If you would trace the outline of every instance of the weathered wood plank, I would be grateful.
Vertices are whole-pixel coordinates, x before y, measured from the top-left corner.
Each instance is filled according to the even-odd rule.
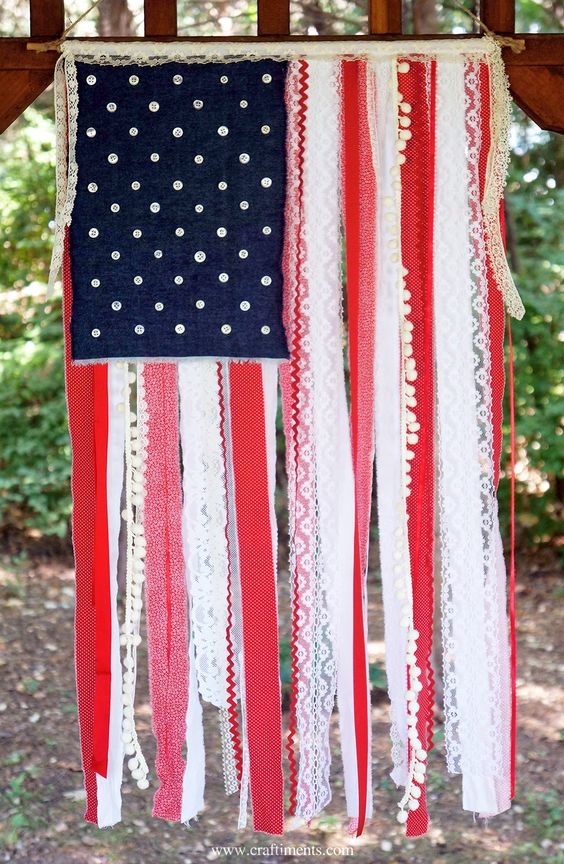
[[[30,32],[32,37],[39,36],[48,36],[54,38],[61,36],[65,27],[65,23],[64,0],[30,0],[29,4],[30,10]]]
[[[515,4],[514,0],[480,0],[480,18],[487,27],[494,32],[500,34],[510,34],[514,32],[515,28]]]
[[[402,33],[402,0],[369,0],[369,33],[375,35],[381,35],[385,34],[398,35]]]
[[[176,0],[144,0],[144,28],[145,36],[153,38],[165,36],[172,37],[176,36],[177,32],[177,4]]]
[[[257,32],[259,37],[264,36],[284,36],[290,34],[290,0],[257,0]]]

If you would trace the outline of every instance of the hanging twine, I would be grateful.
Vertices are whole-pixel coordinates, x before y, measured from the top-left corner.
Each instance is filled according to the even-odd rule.
[[[483,32],[487,36],[493,40],[502,47],[508,47],[516,54],[523,52],[526,47],[525,40],[508,36],[498,35],[493,31],[472,11],[464,6],[457,0],[451,0],[452,5],[471,18]]]
[[[63,43],[74,28],[86,17],[104,1],[102,0],[95,0],[95,2],[81,15],[64,30],[60,38],[49,42],[35,43],[31,42],[27,44],[27,49],[39,52],[52,51],[52,50],[59,51]]]

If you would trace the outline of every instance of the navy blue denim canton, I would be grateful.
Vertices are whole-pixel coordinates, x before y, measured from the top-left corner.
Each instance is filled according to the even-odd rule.
[[[286,119],[284,92],[287,63],[266,60],[254,62],[109,66],[77,63],[79,102],[76,153],[78,180],[70,233],[73,298],[71,325],[73,360],[121,358],[176,358],[194,356],[257,358],[285,358],[289,355],[282,320],[282,263],[286,170],[285,157]]]

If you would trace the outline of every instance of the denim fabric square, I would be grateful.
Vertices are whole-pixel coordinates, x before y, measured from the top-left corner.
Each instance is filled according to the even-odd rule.
[[[287,358],[288,352],[282,321],[282,263],[286,170],[285,159],[286,115],[284,97],[286,63],[265,60],[228,63],[166,63],[156,66],[76,63],[79,101],[76,153],[78,180],[70,233],[73,298],[71,325],[73,359],[86,361],[114,358],[176,358],[194,356],[257,358]]]

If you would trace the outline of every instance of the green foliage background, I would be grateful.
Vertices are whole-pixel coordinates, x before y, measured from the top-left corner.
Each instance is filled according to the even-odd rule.
[[[65,418],[61,305],[58,296],[45,302],[45,284],[51,249],[55,193],[54,129],[50,96],[42,97],[0,139],[0,525],[64,536],[68,532],[70,455]],[[542,132],[516,110],[512,148],[513,154],[507,190],[510,259],[527,312],[522,322],[512,322],[515,352],[518,447],[518,509],[521,542],[536,544],[555,541],[562,535],[564,385],[562,380],[564,249],[562,244],[564,199],[564,137]],[[337,32],[358,32],[362,27],[366,4],[329,0],[320,6],[330,13],[325,28]],[[218,32],[219,22],[210,4],[179,4],[181,24],[207,32]],[[519,6],[523,29],[550,29],[548,6],[539,0],[528,0]],[[232,2],[239,33],[254,26],[254,4]],[[302,31],[312,27],[312,3],[294,6],[294,27]],[[502,517],[507,515],[508,479],[501,482]],[[447,24],[460,27],[464,16],[454,9]],[[551,4],[553,16],[564,15],[562,4]]]

